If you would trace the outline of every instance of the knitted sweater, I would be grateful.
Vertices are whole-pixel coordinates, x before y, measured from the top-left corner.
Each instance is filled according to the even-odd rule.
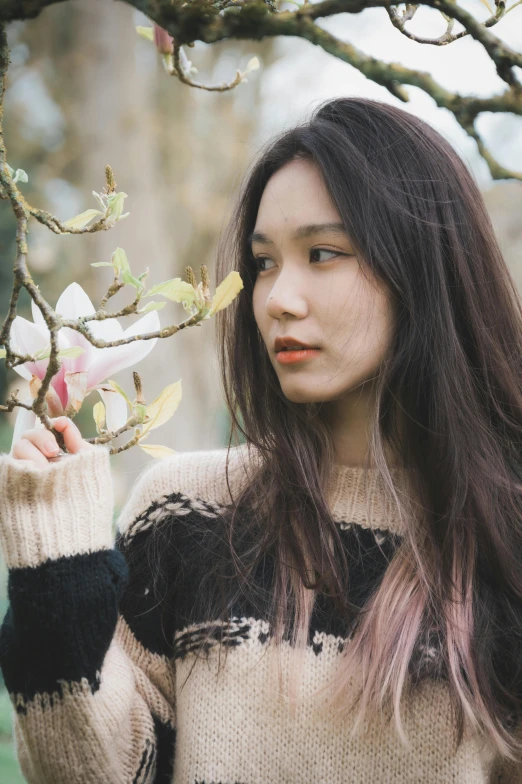
[[[149,466],[139,476],[113,530],[113,501],[108,449],[100,446],[39,470],[6,455],[0,455],[0,543],[8,568],[9,607],[0,630],[0,664],[12,703],[17,757],[29,784],[408,784],[514,784],[522,781],[521,767],[502,768],[489,746],[468,731],[456,754],[449,699],[444,681],[432,676],[401,713],[410,748],[403,747],[392,724],[375,722],[364,735],[350,736],[350,720],[340,725],[315,707],[314,691],[325,682],[346,642],[327,601],[314,610],[304,664],[304,684],[297,712],[293,712],[271,678],[270,629],[266,620],[245,605],[201,655],[201,637],[210,620],[202,614],[198,622],[185,625],[186,609],[193,608],[220,535],[220,510],[229,498],[225,475],[226,449],[178,454]],[[340,530],[360,597],[367,597],[376,586],[403,534],[394,512],[386,502],[374,468],[363,492],[361,467],[334,466],[327,501]],[[172,567],[165,579],[174,585],[172,614],[161,615],[151,585],[154,575],[153,531],[163,525],[162,550]],[[240,458],[244,446],[232,449],[229,478],[235,487],[249,478]],[[286,678],[295,665],[295,648],[283,642],[283,673]],[[437,656],[434,648],[419,652],[427,665]],[[228,649],[225,665],[216,678],[219,652]]]

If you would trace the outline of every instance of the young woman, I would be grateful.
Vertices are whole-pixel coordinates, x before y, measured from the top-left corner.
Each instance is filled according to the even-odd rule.
[[[281,134],[264,149],[248,173],[230,228],[220,245],[216,279],[238,268],[245,288],[217,322],[223,385],[233,425],[229,448],[181,454],[151,466],[140,477],[112,532],[112,497],[108,450],[88,445],[70,419],[55,420],[71,455],[48,463],[57,442],[47,430],[26,431],[10,455],[0,457],[0,543],[9,568],[9,607],[0,632],[0,663],[13,704],[18,757],[29,784],[266,784],[360,784],[513,784],[522,782],[522,493],[519,453],[522,437],[522,308],[476,184],[452,147],[426,123],[399,108],[364,98],[341,98],[322,104],[307,122]],[[245,443],[230,445],[241,432]]]

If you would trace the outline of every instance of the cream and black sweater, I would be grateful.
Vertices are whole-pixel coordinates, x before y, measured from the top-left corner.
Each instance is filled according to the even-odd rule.
[[[207,568],[223,545],[220,510],[229,498],[225,478],[226,449],[178,454],[148,466],[135,484],[113,531],[113,501],[108,449],[100,446],[39,470],[5,455],[0,455],[0,543],[8,568],[9,607],[0,630],[0,664],[12,702],[17,756],[29,784],[411,784],[514,784],[522,781],[522,771],[518,765],[503,773],[488,745],[468,732],[456,754],[447,688],[442,678],[431,676],[402,713],[410,748],[402,746],[392,724],[374,724],[366,735],[350,737],[350,721],[341,727],[315,708],[314,691],[325,682],[347,640],[331,606],[324,600],[314,610],[304,668],[303,688],[298,711],[293,713],[272,679],[270,625],[249,606],[239,604],[233,622],[219,630],[201,652],[203,633],[213,619],[198,615],[199,587],[209,589]],[[327,498],[348,555],[354,589],[361,604],[374,590],[403,534],[391,507],[385,501],[375,469],[371,469],[371,485],[362,491],[362,468],[336,465]],[[248,480],[240,458],[243,446],[231,450],[230,478],[233,484]],[[437,673],[437,649],[427,647],[418,654],[424,658],[427,672]],[[295,664],[293,647],[283,642],[283,673],[290,673]],[[168,567],[158,584],[153,566],[159,556]],[[224,669],[216,676],[219,653],[226,646],[228,653]],[[170,607],[161,609],[157,593],[169,597]]]

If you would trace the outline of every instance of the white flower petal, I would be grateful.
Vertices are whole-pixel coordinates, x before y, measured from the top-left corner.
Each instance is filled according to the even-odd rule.
[[[15,423],[10,451],[11,455],[14,446],[20,439],[23,433],[28,430],[33,429],[37,420],[36,414],[24,408],[18,408]],[[32,399],[26,394],[20,397],[21,402],[32,403]]]
[[[33,355],[38,351],[45,348],[49,345],[49,332],[45,323],[43,326],[35,324],[20,316],[16,316],[11,326],[11,345],[18,353]],[[13,369],[29,381],[33,375],[43,378],[48,364],[48,360],[42,360],[35,362],[30,362],[19,365]]]
[[[120,339],[123,335],[123,329],[118,320],[113,318],[98,321],[94,320],[91,322],[86,322],[95,337],[103,339],[107,341],[112,341]]]
[[[68,319],[76,319],[81,316],[90,315],[96,311],[87,294],[78,283],[72,282],[61,294],[56,305],[56,312]],[[59,338],[63,338],[69,346],[81,346],[85,352],[77,358],[65,358],[63,362],[66,373],[72,373],[81,372],[87,370],[94,360],[96,349],[80,332],[67,328],[62,328],[59,332]]]
[[[14,366],[13,370],[19,374],[23,379],[30,381],[34,374],[29,370],[27,368],[25,364]],[[34,368],[34,364],[30,366]]]
[[[126,423],[128,416],[128,408],[125,399],[116,391],[108,387],[98,387],[98,390],[105,406],[106,414],[106,428],[113,431],[120,429]]]
[[[146,314],[125,330],[123,334],[123,337],[133,336],[142,333],[148,333],[156,331],[160,329],[160,322],[159,317],[156,311],[154,311]],[[155,344],[158,338],[156,338],[145,342]]]
[[[121,370],[135,365],[150,353],[159,338],[155,338],[144,341],[136,341],[124,345],[98,350],[96,360],[89,369],[89,389],[111,377]],[[157,312],[153,311],[147,314],[133,324],[124,332],[122,338],[156,331],[160,329],[160,322]]]
[[[45,324],[43,326],[37,325],[20,316],[16,316],[11,327],[11,334],[13,339],[21,353],[33,354],[49,344],[49,332]]]
[[[56,312],[60,314],[67,319],[73,319],[94,313],[95,309],[86,293],[78,283],[73,282],[63,291],[58,300],[55,308]]]
[[[44,318],[39,308],[31,297],[31,306],[33,319],[34,323],[38,325],[43,326],[47,328]]]

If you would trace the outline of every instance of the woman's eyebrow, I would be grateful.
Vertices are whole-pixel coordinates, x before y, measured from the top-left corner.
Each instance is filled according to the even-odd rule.
[[[319,233],[346,233],[345,229],[342,223],[325,223],[323,224],[311,224],[303,225],[297,228],[293,235],[294,239],[304,238]],[[248,245],[255,242],[265,244],[274,244],[267,235],[258,231],[253,231],[247,238]]]

